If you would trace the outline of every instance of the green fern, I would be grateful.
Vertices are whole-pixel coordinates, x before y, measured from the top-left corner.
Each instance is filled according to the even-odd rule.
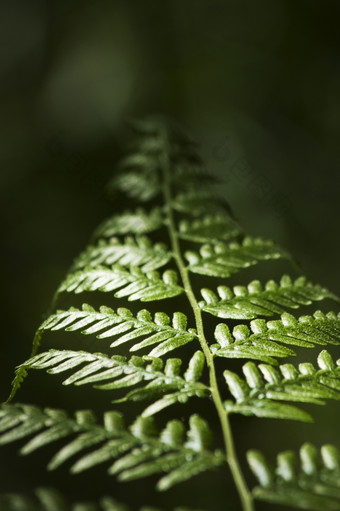
[[[50,313],[37,330],[31,357],[17,368],[11,396],[0,412],[1,445],[26,440],[19,452],[26,454],[55,443],[55,452],[48,466],[49,471],[71,462],[71,473],[80,473],[103,464],[115,481],[153,480],[157,476],[156,489],[163,491],[201,474],[230,473],[237,489],[242,511],[255,511],[255,501],[260,500],[306,509],[340,509],[339,482],[339,455],[334,446],[322,446],[320,457],[314,447],[306,443],[301,449],[301,470],[297,469],[294,455],[290,452],[279,454],[277,470],[271,469],[260,451],[248,451],[248,463],[260,483],[253,491],[249,489],[238,458],[231,422],[235,414],[271,419],[312,422],[312,415],[303,408],[305,404],[323,405],[327,399],[340,400],[340,359],[334,362],[330,352],[323,349],[317,359],[317,367],[308,362],[293,363],[288,359],[318,346],[330,348],[340,345],[340,314],[317,311],[294,317],[293,312],[323,300],[339,300],[333,293],[303,277],[283,276],[279,282],[271,279],[263,285],[256,279],[244,285],[249,267],[280,259],[293,262],[288,254],[272,242],[248,236],[237,223],[224,199],[216,190],[216,180],[204,170],[194,144],[175,127],[162,121],[147,120],[133,123],[136,138],[108,187],[110,193],[122,193],[137,204],[136,209],[113,215],[99,226],[86,250],[80,254],[57,291]],[[26,378],[35,370],[40,382],[61,382],[54,375],[63,375],[63,383],[70,391],[73,386],[84,392],[90,386],[108,402],[102,424],[95,420],[96,403],[89,402],[88,410],[73,410],[74,414],[49,407],[10,403]],[[9,510],[86,510],[120,511],[127,508],[110,498],[98,499],[98,504],[78,504],[70,507],[52,490],[39,490],[34,500],[15,494],[0,497]],[[130,427],[124,426],[122,415],[133,417]],[[138,303],[148,302],[148,309],[142,309]],[[59,307],[59,302],[67,300],[68,306]],[[85,345],[80,332],[90,341]],[[60,347],[60,339],[66,344],[66,350]],[[154,509],[138,505],[144,511]]]
[[[24,495],[14,494],[4,494],[0,495],[0,503],[1,509],[8,511],[129,511],[127,506],[118,502],[110,497],[103,497],[98,505],[94,503],[81,502],[69,505],[60,493],[50,488],[37,488],[35,491],[35,498],[30,498]],[[139,511],[160,511],[160,509],[148,506],[142,506]],[[182,507],[177,507],[172,511],[195,511]]]
[[[228,245],[221,243],[217,243],[213,245],[203,245],[200,250],[200,254],[191,251],[184,254],[189,263],[188,267],[191,272],[203,275],[226,278],[232,274],[238,272],[240,268],[245,268],[255,264],[261,260],[277,259],[281,257],[288,257],[286,253],[279,248],[274,243],[260,239],[253,239],[247,236],[241,244],[234,242]]]
[[[178,279],[177,274],[172,270],[166,270],[161,277],[157,271],[147,272],[145,275],[140,268],[134,266],[127,269],[120,265],[115,265],[110,268],[102,267],[87,267],[82,270],[69,274],[66,279],[59,288],[58,293],[67,292],[82,293],[86,291],[97,291],[110,292],[119,289],[113,296],[120,298],[127,296],[130,301],[140,300],[145,302],[149,301],[160,300],[178,295],[184,292],[184,287],[177,285]]]
[[[175,420],[168,422],[162,432],[158,433],[151,418],[138,416],[130,428],[124,427],[121,414],[114,411],[104,413],[104,425],[97,424],[91,411],[77,411],[74,418],[69,418],[64,411],[49,409],[44,410],[30,405],[14,405],[8,404],[3,406],[0,412],[0,445],[19,440],[36,433],[20,450],[21,454],[26,455],[50,443],[75,434],[78,436],[55,454],[47,466],[49,470],[55,469],[72,457],[86,450],[86,454],[81,456],[71,467],[71,473],[78,473],[90,469],[99,464],[116,460],[108,469],[108,474],[118,474],[118,480],[125,481],[142,478],[153,474],[166,473],[157,483],[158,490],[164,490],[203,471],[216,467],[225,462],[222,451],[209,451],[211,440],[211,433],[205,421],[197,415],[190,416],[190,428],[184,438],[184,427],[181,421]],[[94,447],[93,451],[87,452]]]
[[[90,247],[78,258],[74,265],[74,269],[81,269],[89,266],[94,267],[101,265],[110,266],[116,263],[126,266],[132,265],[140,267],[143,272],[155,270],[167,264],[172,257],[171,251],[170,253],[164,244],[158,243],[154,244],[145,236],[136,236],[136,238],[129,236],[124,239],[122,244],[119,239],[114,237],[109,239],[108,241],[100,239],[98,244]]]
[[[271,280],[266,283],[264,289],[259,281],[252,281],[247,287],[243,286],[235,286],[232,291],[228,286],[221,286],[217,287],[218,297],[214,292],[209,289],[202,289],[201,293],[204,299],[200,304],[204,311],[221,318],[228,319],[254,319],[260,316],[271,316],[275,314],[282,314],[286,308],[291,309],[295,309],[302,305],[309,305],[314,301],[322,300],[327,298],[336,299],[334,295],[327,290],[318,285],[314,285],[306,280],[304,277],[299,277],[293,283],[289,276],[284,275],[281,279],[279,284]]]
[[[82,309],[71,308],[67,311],[58,311],[50,316],[39,328],[40,333],[49,330],[55,331],[59,330],[76,331],[80,330],[85,335],[91,335],[96,334],[97,339],[105,339],[119,336],[117,340],[113,341],[109,347],[113,348],[143,337],[143,340],[130,346],[130,351],[138,351],[157,344],[148,354],[149,356],[158,357],[163,355],[192,341],[198,337],[195,329],[187,328],[187,317],[179,311],[174,313],[171,321],[168,315],[162,312],[156,313],[153,320],[149,311],[142,309],[134,316],[131,311],[125,308],[118,308],[116,314],[110,307],[101,306],[99,312],[87,304],[83,304]]]
[[[302,509],[317,511],[338,511],[340,507],[340,490],[339,486],[340,474],[340,457],[339,452],[334,446],[328,444],[321,447],[320,454],[313,445],[306,443],[300,448],[300,469],[298,465],[296,456],[293,451],[287,451],[280,453],[277,457],[277,467],[275,471],[270,467],[261,453],[257,451],[248,451],[248,460],[251,468],[257,478],[260,485],[254,489],[254,495],[256,499],[263,500],[273,503],[284,504]]]
[[[225,403],[226,410],[230,413],[240,413],[246,415],[254,415],[260,417],[301,420],[307,422],[312,421],[312,417],[307,413],[295,407],[281,403],[281,401],[288,401],[323,405],[325,399],[340,399],[340,372],[333,362],[328,352],[324,350],[319,355],[318,360],[319,372],[309,363],[301,363],[298,370],[291,364],[280,365],[280,373],[273,365],[263,364],[257,366],[252,362],[247,362],[242,369],[245,376],[245,380],[230,370],[224,370],[224,377],[231,393],[236,403],[230,401]],[[340,360],[336,363],[340,365]]]
[[[134,212],[127,212],[119,215],[115,215],[102,223],[94,233],[94,238],[110,238],[113,236],[132,233],[133,234],[145,234],[157,230],[163,225],[164,221],[160,208],[155,208],[148,212],[141,208],[139,208]]]
[[[180,376],[181,359],[167,359],[164,369],[162,369],[163,361],[159,358],[134,356],[129,360],[121,356],[109,357],[100,353],[93,354],[81,351],[57,350],[50,350],[34,357],[18,368],[18,372],[22,369],[46,369],[50,375],[72,370],[77,367],[83,366],[62,382],[66,385],[73,384],[77,385],[94,384],[96,389],[111,390],[132,387],[146,381],[146,386],[131,391],[118,402],[148,400],[155,401],[143,411],[142,416],[150,416],[175,403],[186,403],[190,397],[206,397],[210,391],[209,387],[198,381],[204,368],[205,358],[202,352],[198,351],[194,353],[183,376]],[[100,383],[107,380],[111,382],[98,385]]]

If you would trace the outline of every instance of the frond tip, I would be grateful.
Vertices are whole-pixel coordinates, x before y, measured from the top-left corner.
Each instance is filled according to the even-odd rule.
[[[85,410],[75,412],[75,417],[71,418],[63,411],[51,409],[43,410],[35,406],[15,404],[17,405],[3,405],[0,412],[0,444],[7,444],[31,436],[30,440],[21,448],[20,453],[26,455],[44,446],[72,435],[72,440],[59,450],[48,464],[49,471],[55,469],[76,455],[78,459],[71,467],[71,473],[78,473],[92,468],[101,463],[116,460],[108,469],[108,473],[117,475],[119,481],[129,481],[160,473],[164,474],[157,484],[157,489],[163,491],[200,473],[217,467],[226,461],[221,451],[210,451],[212,436],[207,424],[199,415],[192,415],[189,420],[189,428],[186,433],[183,423],[178,420],[169,421],[162,431],[158,432],[151,417],[137,417],[134,423],[128,428],[124,426],[121,414],[115,411],[105,412],[103,425],[97,423],[91,411]]]
[[[247,453],[248,462],[252,471],[260,485],[254,488],[253,492],[254,498],[276,504],[286,505],[311,511],[338,511],[340,507],[340,491],[339,487],[340,473],[340,458],[339,451],[332,445],[323,445],[319,453],[312,444],[306,443],[300,448],[300,462],[299,467],[297,458],[294,452],[290,451],[280,452],[277,457],[277,466],[275,470],[270,466],[261,452],[252,450]]]

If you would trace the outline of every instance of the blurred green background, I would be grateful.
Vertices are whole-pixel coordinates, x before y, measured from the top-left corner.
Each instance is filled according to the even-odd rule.
[[[223,176],[225,195],[240,222],[250,233],[273,239],[295,255],[309,277],[340,293],[338,262],[340,251],[340,239],[338,234],[340,150],[340,3],[336,0],[227,0],[147,1],[107,0],[72,2],[64,0],[0,0],[0,125],[2,249],[2,330],[0,392],[3,399],[7,396],[13,367],[29,355],[32,337],[55,290],[74,257],[83,249],[95,227],[112,212],[112,204],[105,198],[104,185],[110,177],[130,135],[124,120],[160,112],[176,119],[191,136],[199,141],[207,167]],[[340,415],[327,415],[335,432]],[[6,460],[0,472],[6,490],[11,488],[5,477]]]

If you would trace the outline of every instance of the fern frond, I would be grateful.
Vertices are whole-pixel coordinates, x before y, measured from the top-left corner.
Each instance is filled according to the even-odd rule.
[[[176,211],[194,216],[196,216],[213,212],[220,213],[225,212],[225,208],[222,202],[222,197],[220,200],[216,200],[216,195],[209,190],[202,190],[200,186],[197,190],[190,189],[184,192],[178,193],[174,198],[171,205]]]
[[[163,190],[160,182],[158,170],[159,166],[157,155],[138,152],[127,155],[123,158],[119,165],[120,174],[112,179],[108,184],[108,190],[117,190],[125,194],[129,197],[143,202],[147,202],[157,196]]]
[[[150,212],[138,207],[135,212],[127,212],[113,216],[102,223],[94,233],[95,238],[103,237],[106,238],[111,238],[112,236],[130,234],[145,234],[159,229],[164,223],[163,216],[160,208],[153,208]]]
[[[35,498],[31,498],[24,495],[14,493],[0,494],[0,509],[7,511],[128,511],[129,509],[125,504],[119,503],[114,499],[110,497],[103,497],[98,504],[91,502],[85,502],[69,504],[59,492],[51,488],[40,487],[35,490]],[[147,506],[143,506],[138,510],[143,511],[161,511],[160,509]],[[187,507],[177,507],[172,511],[190,511]]]
[[[237,325],[231,333],[229,327],[224,323],[220,323],[216,326],[214,335],[217,342],[209,347],[214,356],[226,358],[234,358],[256,360],[262,361],[274,365],[278,364],[274,357],[280,358],[290,356],[294,356],[295,352],[270,340],[254,334],[250,334],[249,328],[245,325]],[[264,321],[262,320],[254,320],[251,324],[252,329],[256,328],[255,322]]]
[[[79,257],[75,262],[73,268],[74,270],[86,267],[96,267],[101,265],[110,266],[117,263],[123,266],[129,266],[131,265],[140,267],[141,271],[146,272],[155,270],[166,265],[172,257],[171,253],[163,243],[158,243],[154,244],[145,236],[136,236],[136,238],[130,236],[125,238],[122,242],[117,238],[111,238],[108,240],[99,240],[98,244],[89,246]]]
[[[118,308],[116,313],[112,308],[101,306],[98,312],[88,304],[83,304],[82,309],[71,308],[66,311],[61,310],[52,315],[39,327],[39,331],[53,330],[80,331],[85,335],[95,334],[98,339],[112,338],[117,335],[121,336],[109,346],[115,348],[120,345],[142,338],[138,343],[132,345],[129,351],[137,351],[155,345],[158,345],[147,354],[151,357],[159,357],[198,338],[195,330],[187,327],[187,317],[179,311],[174,313],[171,321],[168,315],[162,312],[155,313],[153,320],[149,311],[143,309],[137,313],[136,317],[127,308]]]
[[[231,333],[227,325],[223,323],[218,324],[215,330],[215,338],[218,344],[211,345],[211,351],[216,356],[227,358],[245,358],[258,360],[272,364],[277,364],[274,357],[283,357],[295,355],[294,351],[278,344],[278,342],[285,344],[307,348],[311,348],[315,345],[340,345],[340,316],[330,312],[325,314],[318,310],[312,316],[304,315],[297,319],[289,313],[283,313],[280,320],[268,321],[257,319],[250,321],[250,330],[247,325],[236,325]]]
[[[157,174],[153,169],[147,169],[140,171],[130,170],[114,178],[108,185],[108,190],[113,189],[118,190],[124,193],[129,197],[143,202],[147,202],[157,196],[161,191],[160,185]],[[141,156],[140,154],[135,156]]]
[[[179,234],[180,238],[191,241],[201,243],[211,243],[229,240],[238,236],[244,232],[242,230],[238,225],[231,217],[226,214],[217,214],[215,215],[206,215],[202,218],[191,221],[186,220],[182,220],[179,225]]]
[[[284,275],[281,279],[279,284],[271,280],[266,283],[264,290],[259,280],[252,281],[247,287],[243,286],[235,286],[232,291],[228,286],[219,286],[217,289],[218,297],[214,292],[209,289],[202,289],[201,291],[204,301],[200,302],[200,306],[204,311],[221,318],[240,319],[254,319],[258,316],[270,316],[284,313],[286,308],[295,309],[302,305],[309,305],[314,301],[319,301],[327,298],[339,301],[338,298],[332,293],[319,285],[308,282],[305,277],[299,277],[293,282],[289,276]]]
[[[302,421],[311,421],[311,416],[298,408],[282,403],[287,401],[323,405],[325,399],[333,399],[340,400],[340,358],[335,364],[327,351],[323,350],[319,355],[317,361],[319,371],[310,363],[300,363],[298,369],[292,364],[280,365],[279,370],[268,364],[261,364],[257,366],[252,362],[247,362],[242,369],[245,379],[241,378],[232,371],[225,370],[223,374],[230,392],[236,401],[226,401],[225,406],[228,413],[239,413],[245,415],[253,415],[260,417],[301,420]]]
[[[338,449],[329,444],[321,446],[320,454],[312,444],[306,443],[300,449],[300,467],[294,452],[290,451],[280,452],[277,457],[277,466],[275,470],[270,466],[260,451],[253,450],[247,453],[248,462],[259,483],[253,490],[254,497],[259,500],[290,506],[311,511],[338,511],[340,507],[340,457]]]
[[[286,258],[289,256],[271,241],[265,241],[259,238],[246,237],[241,243],[233,242],[228,245],[221,243],[217,243],[213,245],[203,245],[200,250],[199,254],[195,252],[186,252],[185,256],[189,264],[188,268],[191,272],[203,275],[218,277],[228,277],[232,274],[237,272],[241,269],[257,264],[260,260],[266,260],[282,258]]]
[[[75,506],[69,506],[60,493],[50,488],[37,488],[35,492],[37,498],[33,499],[23,495],[12,493],[4,494],[0,494],[0,508],[9,511],[75,511]],[[93,504],[82,503],[83,511],[99,511],[98,507],[93,508],[89,507]],[[120,511],[118,506],[117,511]],[[102,511],[102,507],[100,511]]]
[[[124,398],[112,402],[119,402],[148,400],[155,401],[141,414],[145,417],[152,415],[175,403],[186,403],[188,399],[195,396],[200,397],[206,397],[210,392],[209,387],[199,382],[205,363],[205,358],[202,352],[198,351],[194,353],[183,376],[180,375],[182,359],[168,359],[163,370],[163,361],[158,358],[132,356],[130,360],[122,356],[115,356],[109,357],[105,354],[66,350],[50,350],[34,357],[19,366],[17,370],[26,369],[42,369],[51,374],[57,374],[72,371],[76,368],[82,367],[62,381],[64,385],[73,385],[96,384],[95,388],[103,390],[112,390],[133,387],[142,383],[146,385],[130,391]]]
[[[118,475],[118,480],[127,481],[143,478],[153,474],[165,473],[157,483],[157,489],[163,491],[204,471],[212,469],[224,463],[225,458],[220,451],[210,451],[211,433],[206,422],[199,415],[192,415],[189,420],[189,428],[185,434],[183,423],[177,420],[171,420],[159,434],[151,417],[138,417],[129,428],[124,428],[121,413],[113,411],[104,413],[104,425],[97,424],[91,410],[75,412],[75,418],[69,418],[64,411],[49,409],[44,410],[33,406],[16,404],[18,405],[3,405],[0,411],[0,444],[7,444],[34,435],[19,451],[24,456],[44,446],[72,435],[73,439],[56,453],[48,465],[49,470],[55,469],[76,455],[78,459],[71,467],[71,473],[78,473],[108,461],[117,460],[108,468],[108,473]]]
[[[340,314],[337,315],[332,312],[325,314],[319,310],[314,312],[313,316],[305,315],[301,316],[297,319],[289,313],[283,313],[280,320],[269,321],[259,320],[255,320],[250,323],[253,336],[265,341],[270,340],[292,345],[308,348],[317,345],[340,345]]]
[[[122,266],[117,264],[109,268],[99,266],[95,268],[87,267],[82,270],[69,274],[59,288],[57,293],[66,292],[78,293],[95,291],[110,292],[120,289],[113,295],[118,298],[127,297],[129,301],[139,300],[143,302],[166,299],[177,296],[185,291],[178,283],[177,273],[172,270],[167,270],[161,275],[156,271],[149,271],[145,273],[138,267],[132,267],[128,270]]]
[[[278,283],[271,280],[264,284],[256,280],[245,285],[226,286],[230,276],[260,262],[289,256],[272,242],[246,236],[215,185],[219,181],[206,171],[193,143],[175,127],[157,118],[132,124],[138,137],[119,166],[120,174],[109,183],[109,188],[146,207],[113,216],[99,226],[90,245],[79,257],[57,291],[51,307],[53,311],[60,293],[88,293],[89,299],[99,300],[101,291],[110,299],[149,302],[185,295],[176,303],[184,306],[183,312],[158,312],[153,315],[145,309],[133,314],[128,308],[93,307],[88,305],[53,312],[37,330],[30,359],[18,366],[9,401],[13,398],[31,368],[60,376],[64,385],[79,386],[90,385],[99,391],[108,391],[111,402],[121,407],[130,402],[127,412],[135,418],[127,428],[120,412],[111,410],[105,413],[103,423],[97,422],[92,410],[79,410],[72,417],[63,411],[26,404],[0,406],[0,445],[27,439],[20,452],[27,454],[57,441],[55,453],[48,465],[49,471],[68,463],[73,474],[107,463],[109,473],[122,481],[130,481],[158,475],[157,490],[166,490],[205,471],[228,465],[244,511],[254,511],[254,497],[274,503],[295,505],[303,510],[340,510],[340,454],[332,445],[321,448],[321,459],[313,446],[306,444],[300,450],[301,470],[297,470],[294,455],[289,452],[279,454],[277,470],[271,469],[260,452],[249,451],[248,460],[260,483],[253,493],[249,491],[237,454],[230,421],[231,414],[309,422],[313,418],[302,409],[304,404],[323,405],[327,399],[340,400],[340,359],[335,362],[327,351],[321,351],[315,364],[278,363],[278,359],[295,355],[295,347],[307,348],[340,344],[340,314],[315,312],[313,316],[295,317],[288,312],[324,299],[340,300],[326,289],[301,277],[293,281],[284,275]],[[114,354],[54,349],[38,354],[43,335],[47,331],[76,332],[108,340]],[[219,431],[223,452],[212,447],[212,434],[207,422],[196,413],[190,416],[188,427],[183,420],[170,420],[157,430],[153,416],[174,404],[187,403],[186,417],[196,404],[206,413],[213,428]],[[70,507],[43,490],[29,510],[65,511]],[[76,504],[71,511],[127,511],[112,499],[105,499],[97,504]],[[193,274],[219,278],[217,292],[202,288],[202,302],[197,300],[196,278]],[[217,358],[245,359],[241,377],[228,365]],[[181,358],[169,358],[169,353],[181,347],[188,363],[181,370]],[[13,496],[5,502],[27,511],[25,501]],[[211,326],[217,323],[213,342],[209,342]],[[187,317],[191,317],[197,329],[187,328]],[[156,241],[157,234],[168,239],[167,245]],[[223,320],[210,321],[205,312]],[[123,356],[129,350],[142,356]],[[220,384],[223,376],[226,382],[224,390]],[[150,507],[140,511],[157,511]]]

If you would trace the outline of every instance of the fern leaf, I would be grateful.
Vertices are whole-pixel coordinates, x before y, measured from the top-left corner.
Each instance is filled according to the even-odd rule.
[[[144,339],[131,346],[130,351],[136,351],[157,345],[147,354],[152,357],[159,357],[198,338],[195,330],[187,327],[187,318],[182,312],[175,312],[171,321],[168,315],[162,312],[155,313],[153,320],[149,311],[143,309],[137,313],[136,317],[127,308],[118,308],[116,313],[109,307],[101,306],[99,312],[87,304],[83,304],[82,309],[71,308],[67,311],[58,311],[50,316],[40,327],[40,331],[52,330],[80,331],[85,335],[95,334],[98,339],[111,338],[118,335],[118,339],[112,342],[111,347],[115,348],[122,344],[138,339]]]
[[[208,214],[213,212],[220,213],[226,211],[222,204],[222,200],[216,200],[216,195],[209,190],[202,190],[200,186],[198,189],[194,190],[190,189],[184,192],[178,193],[174,198],[171,205],[176,211],[194,216],[198,216],[204,214]]]
[[[96,267],[101,265],[110,266],[117,263],[123,266],[129,266],[131,265],[140,267],[141,271],[146,272],[158,269],[168,263],[172,256],[164,244],[160,243],[153,244],[146,236],[138,236],[135,238],[128,236],[122,242],[117,238],[112,238],[108,240],[99,240],[98,245],[89,246],[86,251],[82,253],[76,261],[73,268],[74,270],[86,267]]]
[[[265,341],[270,340],[307,348],[313,347],[315,344],[320,345],[339,345],[340,333],[340,315],[337,315],[332,312],[325,314],[320,311],[316,311],[312,316],[305,315],[301,316],[297,319],[289,313],[283,313],[280,320],[270,321],[266,322],[263,320],[255,320],[251,322],[251,329],[253,332],[253,338],[257,338]]]
[[[218,344],[212,344],[210,347],[211,352],[216,356],[226,358],[237,358],[242,359],[259,360],[274,365],[278,364],[274,357],[280,358],[290,356],[294,356],[295,352],[270,340],[264,339],[255,335],[250,335],[249,328],[245,325],[237,325],[231,334],[229,327],[224,323],[219,323],[215,329],[215,338]],[[253,320],[257,322],[262,320]]]
[[[139,171],[131,170],[118,176],[108,184],[108,190],[118,190],[124,193],[129,197],[143,202],[147,202],[157,196],[161,191],[157,174],[153,172],[153,169],[149,170]]]
[[[42,409],[28,405],[3,405],[0,412],[0,428],[3,433],[0,437],[0,444],[6,444],[35,434],[20,450],[21,454],[26,455],[44,446],[72,435],[72,440],[57,452],[47,466],[51,471],[76,455],[79,459],[71,466],[71,472],[76,473],[92,468],[98,464],[117,459],[107,472],[118,475],[118,479],[124,481],[142,478],[155,473],[165,473],[158,483],[157,489],[164,490],[199,473],[218,466],[225,462],[223,454],[219,451],[210,451],[211,433],[205,421],[197,415],[191,415],[189,422],[189,428],[185,437],[184,427],[181,421],[175,420],[168,422],[165,428],[158,434],[151,417],[138,417],[129,429],[124,427],[121,414],[113,411],[104,413],[104,425],[97,424],[91,411],[77,411],[74,418],[70,418],[60,410]],[[147,461],[141,461],[140,454],[142,449],[150,452]],[[129,456],[128,469],[126,465],[126,456]]]
[[[224,376],[229,389],[236,402],[226,401],[225,406],[228,413],[237,413],[262,417],[310,421],[311,417],[305,412],[281,402],[289,401],[303,403],[312,403],[322,405],[325,399],[333,399],[340,400],[340,372],[339,368],[340,358],[335,364],[327,351],[323,350],[319,355],[317,361],[319,371],[311,363],[301,363],[297,369],[291,364],[285,364],[276,369],[271,365],[265,364],[256,365],[252,362],[247,362],[242,368],[245,378],[243,379],[233,372],[228,370],[224,371]]]
[[[227,245],[223,243],[217,243],[214,245],[203,245],[200,250],[200,254],[193,252],[187,252],[185,255],[189,263],[188,269],[192,272],[203,275],[218,277],[227,277],[243,268],[251,266],[262,260],[276,259],[289,256],[271,241],[265,241],[259,238],[255,238],[246,237],[241,244],[234,242]]]
[[[139,208],[134,212],[127,212],[117,215],[115,215],[103,222],[95,232],[93,237],[97,238],[102,237],[107,238],[111,238],[112,236],[130,234],[145,234],[159,229],[164,223],[162,214],[160,208],[155,208],[148,212],[141,208]]]
[[[201,162],[186,160],[177,162],[174,165],[173,172],[170,177],[170,181],[174,188],[178,193],[174,198],[171,204],[174,209],[192,215],[198,214],[198,205],[193,196],[197,192],[198,196],[200,194],[203,186],[207,191],[211,191],[210,196],[213,192],[212,185],[218,184],[218,180],[215,175],[206,171],[202,166]],[[185,198],[192,202],[192,205],[196,211],[195,214],[184,205]],[[222,204],[222,200],[215,201],[213,209],[208,211],[222,211],[218,204]],[[224,204],[226,208],[230,213],[230,207],[225,201]],[[201,210],[199,214],[203,213],[203,207],[203,205],[200,209]],[[224,208],[222,212],[226,212]]]
[[[112,179],[108,185],[108,190],[117,190],[124,193],[129,197],[144,202],[149,201],[158,195],[162,190],[158,174],[158,170],[159,164],[157,155],[139,152],[128,155],[122,159],[119,165],[120,174]]]
[[[98,504],[90,502],[85,502],[69,504],[60,493],[53,489],[41,487],[35,490],[36,498],[31,498],[24,495],[14,493],[0,494],[0,508],[6,511],[128,511],[128,508],[125,504],[119,503],[114,499],[110,497],[103,497]],[[157,507],[141,506],[140,511],[160,511]],[[177,507],[172,511],[191,511],[187,508],[181,507]]]
[[[300,448],[300,467],[294,452],[290,451],[281,452],[277,458],[277,467],[275,472],[260,451],[248,451],[247,456],[250,467],[258,480],[259,484],[253,491],[254,497],[259,500],[263,500],[272,503],[286,505],[301,509],[306,509],[312,511],[338,511],[340,507],[340,491],[339,486],[340,474],[339,451],[332,445],[323,445],[319,453],[312,444],[306,443]]]
[[[218,296],[209,289],[202,289],[201,293],[204,299],[200,304],[202,310],[220,318],[241,319],[254,319],[258,316],[270,316],[284,313],[286,308],[295,309],[302,305],[309,305],[314,301],[319,301],[328,298],[338,301],[338,298],[332,293],[318,285],[308,282],[305,277],[298,277],[293,283],[289,276],[284,275],[281,279],[279,284],[271,280],[267,282],[264,289],[259,281],[252,281],[247,287],[243,286],[235,286],[232,291],[228,286],[220,286],[217,288]]]
[[[136,267],[132,267],[128,270],[118,264],[111,267],[111,269],[99,266],[95,268],[88,267],[82,270],[69,274],[59,288],[58,293],[65,292],[71,292],[78,293],[95,291],[110,292],[120,289],[113,295],[118,298],[127,297],[129,301],[139,300],[143,302],[166,299],[182,294],[184,290],[177,282],[178,278],[176,272],[172,270],[166,270],[161,277],[157,271],[152,271],[144,274],[140,268]]]
[[[134,356],[129,360],[121,356],[110,357],[100,353],[92,354],[84,351],[56,350],[50,350],[34,357],[17,368],[46,370],[51,374],[73,371],[76,367],[78,370],[64,380],[63,385],[75,384],[79,386],[90,383],[95,384],[95,388],[103,390],[112,390],[132,387],[146,382],[146,386],[131,391],[123,398],[119,402],[127,401],[156,400],[143,412],[142,416],[149,416],[177,402],[184,403],[193,396],[206,397],[210,392],[209,387],[199,382],[204,366],[205,359],[201,350],[194,353],[183,376],[180,375],[181,359],[168,359],[163,371],[163,362],[160,358],[142,357]]]
[[[316,311],[313,316],[304,315],[297,319],[289,313],[283,313],[280,320],[268,321],[257,319],[250,322],[250,329],[245,325],[236,325],[231,333],[227,325],[223,323],[218,324],[215,330],[215,338],[218,344],[211,345],[211,351],[215,356],[227,358],[245,358],[258,360],[276,365],[275,357],[283,357],[295,355],[294,351],[278,344],[280,343],[307,348],[311,348],[315,345],[338,345],[340,337],[340,316],[330,312],[325,314],[320,311]]]
[[[0,508],[8,511],[73,511],[75,506],[69,507],[64,499],[59,492],[49,488],[38,488],[35,493],[37,498],[34,500],[23,495],[11,493],[7,494],[0,494]],[[88,504],[83,503],[83,511],[92,511]]]
[[[180,238],[194,242],[205,243],[219,242],[235,238],[241,234],[242,234],[242,230],[232,218],[225,214],[218,214],[216,215],[207,215],[200,219],[196,219],[191,222],[186,220],[182,220],[179,225],[179,234]]]

